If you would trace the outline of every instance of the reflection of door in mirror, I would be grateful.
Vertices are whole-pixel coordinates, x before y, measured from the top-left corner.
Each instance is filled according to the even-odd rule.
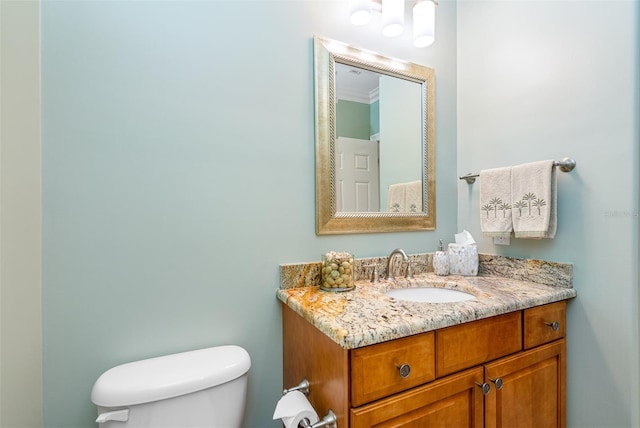
[[[379,154],[378,141],[342,137],[338,137],[336,141],[336,154],[335,158],[336,172],[336,186],[337,208],[338,212],[379,212],[379,181],[378,162]]]
[[[338,63],[336,63],[336,127],[335,166],[336,204],[337,212],[378,212],[380,208],[379,158],[379,141],[372,136],[379,134],[379,105],[378,98],[379,74],[363,69]]]

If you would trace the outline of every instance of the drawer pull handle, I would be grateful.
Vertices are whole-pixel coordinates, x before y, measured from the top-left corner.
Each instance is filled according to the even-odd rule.
[[[553,329],[553,331],[558,331],[559,329],[559,323],[556,321],[552,322],[545,322],[545,324]]]
[[[409,365],[407,364],[401,364],[403,365],[398,365],[397,367],[402,378],[407,378],[410,374],[411,369]]]
[[[484,383],[480,384],[481,383],[476,383],[477,386],[481,388],[483,395],[488,395],[491,389],[490,385],[488,383]]]
[[[491,379],[490,377],[490,381],[494,383],[496,388],[496,390],[501,390],[503,386],[503,380],[499,377],[495,379]]]

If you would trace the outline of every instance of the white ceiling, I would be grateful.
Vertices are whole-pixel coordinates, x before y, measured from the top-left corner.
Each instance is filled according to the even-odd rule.
[[[379,74],[371,71],[339,63],[336,63],[336,93],[337,99],[366,103],[368,104],[377,99],[377,91],[379,84]]]

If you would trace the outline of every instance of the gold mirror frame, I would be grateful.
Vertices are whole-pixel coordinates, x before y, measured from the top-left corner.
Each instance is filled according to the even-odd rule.
[[[436,225],[435,193],[435,74],[433,69],[405,61],[386,57],[374,52],[362,50],[337,41],[314,36],[315,88],[316,207],[316,235],[391,232],[426,230],[434,230]],[[422,104],[423,108],[422,139],[423,166],[422,177],[423,207],[422,212],[413,213],[381,212],[337,212],[335,172],[336,111],[335,62],[350,65],[422,84]]]

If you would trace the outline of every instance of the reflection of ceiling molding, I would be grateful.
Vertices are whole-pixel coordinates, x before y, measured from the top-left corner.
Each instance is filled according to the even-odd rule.
[[[379,87],[377,87],[375,88],[369,92],[369,99],[370,99],[369,103],[372,104],[377,101],[378,101],[379,97]]]
[[[367,93],[360,91],[347,88],[337,89],[337,100],[349,101],[367,104],[372,104],[379,99],[379,88],[377,87]]]
[[[337,89],[337,97],[339,100],[357,102],[357,103],[370,104],[370,98],[369,94],[360,91],[347,88]]]
[[[368,104],[375,102],[378,98],[379,74],[371,71],[343,64],[336,63],[336,96],[338,100],[342,100]]]

